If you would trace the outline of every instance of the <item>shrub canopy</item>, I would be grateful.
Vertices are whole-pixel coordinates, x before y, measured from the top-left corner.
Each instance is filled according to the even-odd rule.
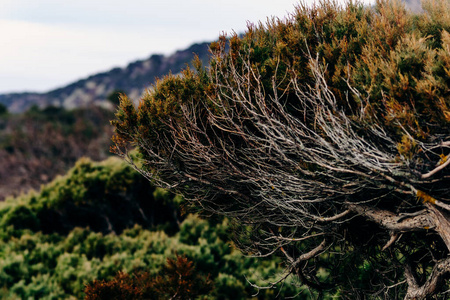
[[[197,62],[194,70],[187,68],[180,76],[170,75],[160,80],[142,99],[137,109],[124,95],[114,122],[116,130],[114,151],[130,162],[153,182],[182,194],[205,210],[233,217],[239,225],[238,238],[243,251],[262,256],[277,253],[284,255],[290,273],[298,275],[302,281],[319,290],[338,288],[346,295],[380,295],[381,291],[392,298],[421,299],[443,290],[445,277],[449,271],[450,227],[448,212],[450,173],[450,11],[446,1],[425,2],[423,14],[414,15],[398,1],[378,1],[375,7],[366,7],[356,1],[342,5],[325,1],[311,7],[300,5],[293,14],[284,19],[274,19],[266,24],[251,25],[244,36],[223,37],[211,45],[212,58],[207,69]],[[128,145],[138,146],[140,157],[135,159],[127,154]],[[321,271],[329,274],[326,280],[317,280]],[[351,279],[342,274],[355,274]]]

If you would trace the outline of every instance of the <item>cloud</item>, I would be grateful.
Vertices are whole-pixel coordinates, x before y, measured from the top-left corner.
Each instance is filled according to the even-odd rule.
[[[238,26],[248,20],[263,19],[267,16],[274,15],[285,15],[287,11],[292,11],[295,1],[289,0],[267,1],[243,0],[192,0],[188,1],[172,0],[159,1],[127,0],[83,0],[71,1],[49,0],[22,0],[10,1],[6,0],[6,4],[2,3],[0,8],[0,18],[51,24],[83,23],[109,26],[108,25],[120,23],[124,26],[131,24],[174,24],[180,26],[189,21],[198,24],[214,24],[223,23],[228,20]],[[230,28],[221,28],[225,31]]]

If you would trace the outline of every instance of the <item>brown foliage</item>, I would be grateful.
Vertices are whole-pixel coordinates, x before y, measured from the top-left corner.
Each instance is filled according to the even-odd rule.
[[[48,182],[53,179],[56,175],[65,173],[80,157],[87,156],[95,160],[104,160],[108,155],[108,150],[110,143],[109,137],[112,133],[112,127],[108,124],[112,113],[97,107],[91,107],[68,112],[61,109],[51,107],[41,111],[34,109],[22,115],[11,115],[3,118],[0,133],[0,201],[7,196],[14,196],[32,189],[38,189],[40,185]]]
[[[152,276],[147,272],[136,273],[131,275],[120,272],[110,281],[94,281],[86,286],[85,293],[86,295],[85,300],[130,300],[153,299],[176,299],[180,300],[195,299],[197,296],[207,294],[212,288],[212,282],[206,278],[195,272],[194,263],[185,257],[177,255],[175,259],[168,258],[166,263],[159,275]]]

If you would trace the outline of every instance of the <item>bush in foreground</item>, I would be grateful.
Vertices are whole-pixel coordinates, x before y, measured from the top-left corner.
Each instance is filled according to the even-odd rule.
[[[184,265],[189,268],[191,262],[195,263],[196,274],[205,278],[209,277],[215,288],[207,297],[211,299],[248,299],[257,291],[247,281],[261,285],[265,284],[263,278],[269,278],[284,271],[284,265],[275,257],[261,261],[255,258],[243,256],[233,245],[228,234],[230,225],[227,219],[204,220],[194,215],[180,216],[179,208],[182,198],[152,186],[136,172],[117,158],[98,163],[83,159],[67,174],[42,187],[41,191],[10,199],[0,204],[0,299],[83,299],[86,284],[95,281],[100,282],[112,280],[119,271],[125,274],[147,274],[151,278],[158,278],[159,272],[172,272],[163,268],[167,260],[177,253],[188,260]],[[268,290],[259,294],[258,299],[272,299],[278,292],[282,297],[300,293],[309,294],[303,287],[289,286],[281,290]],[[135,214],[140,205],[147,219],[141,217],[141,213]],[[84,212],[91,212],[92,218],[83,218]],[[105,217],[109,218],[113,231],[108,228]],[[55,218],[42,218],[55,213]],[[160,277],[161,285],[169,284]],[[159,294],[169,291],[161,288]],[[81,214],[78,219],[74,212]]]

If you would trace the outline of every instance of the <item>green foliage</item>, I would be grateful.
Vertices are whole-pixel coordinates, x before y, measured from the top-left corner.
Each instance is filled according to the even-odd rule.
[[[24,205],[18,205],[13,207],[6,212],[3,216],[0,223],[1,228],[10,225],[14,226],[17,229],[24,229],[28,228],[32,230],[39,230],[40,226],[39,220],[34,212],[28,207]]]
[[[65,298],[71,296],[81,299],[86,284],[95,280],[99,283],[105,280],[109,280],[120,271],[130,273],[147,271],[153,278],[160,272],[167,258],[177,253],[195,262],[197,271],[205,277],[209,274],[215,288],[211,294],[212,299],[248,298],[257,291],[248,284],[245,278],[256,284],[265,285],[268,275],[277,276],[284,268],[275,260],[260,260],[243,256],[238,250],[232,248],[227,240],[222,240],[213,235],[214,227],[204,230],[206,221],[191,216],[185,221],[191,224],[182,228],[188,227],[202,234],[179,233],[171,237],[160,231],[150,231],[138,226],[124,231],[121,235],[95,233],[87,229],[76,228],[66,236],[54,234],[50,235],[23,230],[19,231],[6,228],[9,234],[2,229],[2,240],[0,244],[0,281],[5,289],[3,299],[14,299],[15,294],[20,298],[37,297],[41,299],[55,299],[59,297]],[[258,299],[272,299],[273,293],[289,296],[297,294],[301,289],[288,284],[281,290],[267,290],[261,291]],[[197,240],[196,244],[186,244],[180,241],[180,234],[192,241]],[[159,281],[162,287],[169,284],[170,277],[160,277]],[[170,265],[164,272],[171,273],[173,278],[174,266]],[[218,231],[224,230],[224,224],[217,227]],[[192,228],[192,222],[197,224],[201,228]],[[160,293],[169,291],[160,287]],[[174,290],[176,284],[172,282]]]
[[[65,176],[59,177],[47,185],[42,187],[40,193],[32,192],[17,198],[11,198],[0,204],[1,225],[5,227],[12,225],[15,229],[28,228],[36,231],[41,230],[46,233],[56,232],[61,233],[67,233],[77,226],[85,227],[89,226],[92,230],[106,233],[114,231],[120,233],[123,229],[131,227],[136,223],[149,227],[161,226],[172,232],[176,229],[180,216],[177,203],[172,201],[175,195],[157,190],[146,180],[125,163],[116,158],[111,158],[98,164],[83,157]]]
[[[104,292],[124,293],[119,297],[136,297],[133,281],[146,282],[147,278],[153,278],[152,289],[162,295],[170,291],[161,286],[171,286],[172,291],[177,288],[175,274],[181,269],[185,271],[187,279],[185,288],[192,291],[192,283],[198,286],[210,286],[202,278],[209,278],[215,289],[207,295],[208,299],[250,298],[257,291],[245,280],[264,286],[268,277],[276,278],[283,270],[283,266],[277,258],[262,260],[244,256],[234,248],[229,236],[229,223],[227,219],[219,219],[209,222],[194,215],[180,217],[179,208],[183,199],[161,189],[156,189],[131,168],[117,159],[111,158],[103,162],[96,163],[86,159],[81,160],[65,175],[42,187],[39,193],[35,192],[15,198],[11,198],[0,204],[0,299],[82,299],[87,283],[106,288]],[[272,299],[274,294],[280,293],[281,297],[295,295],[304,290],[294,285],[287,285],[281,290],[264,290],[259,293],[258,299]],[[188,260],[173,260],[167,265],[167,259],[177,254]],[[146,219],[135,211],[137,204],[141,207]],[[108,216],[114,232],[102,221]]]

